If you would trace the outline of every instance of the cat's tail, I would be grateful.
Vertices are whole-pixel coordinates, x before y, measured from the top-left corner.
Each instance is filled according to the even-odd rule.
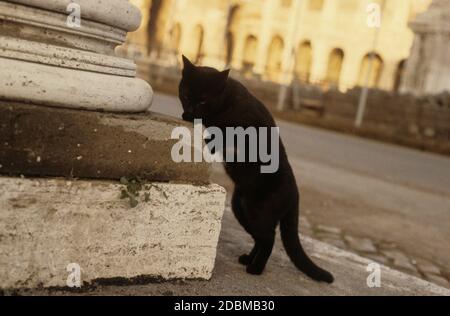
[[[334,278],[332,274],[316,265],[308,256],[304,250],[301,244],[298,231],[299,214],[298,207],[294,207],[281,221],[280,226],[282,240],[287,253],[290,258],[297,268],[311,278],[316,281],[330,283],[334,283]]]

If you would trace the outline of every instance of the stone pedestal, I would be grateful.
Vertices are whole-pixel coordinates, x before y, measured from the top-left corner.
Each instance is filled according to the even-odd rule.
[[[101,279],[124,280],[139,278],[164,279],[209,279],[213,271],[222,215],[224,210],[226,193],[224,189],[209,182],[209,169],[207,163],[175,163],[171,158],[171,150],[176,141],[171,139],[172,130],[185,123],[174,119],[149,113],[131,114],[104,113],[13,103],[0,102],[0,176],[0,218],[0,289],[48,287],[65,287],[69,273],[66,269],[69,264],[76,263],[82,268],[81,280],[85,285]],[[137,192],[131,191],[138,204],[133,206],[128,196],[123,198],[123,190],[129,190],[123,179],[139,179],[141,187]]]
[[[117,46],[124,43],[127,32],[136,30],[140,24],[140,11],[126,0],[87,0],[75,1],[79,5],[80,21],[79,27],[70,22],[72,12],[66,12],[73,1],[67,0],[14,0],[0,2],[0,68],[2,72],[0,79],[0,99],[10,100],[52,106],[121,112],[137,112],[147,110],[152,102],[152,89],[146,82],[135,78],[136,66],[132,61],[116,57],[114,51]]]
[[[140,12],[126,0],[0,0],[0,289],[48,287],[65,287],[74,265],[80,268],[80,282],[86,284],[99,280],[113,281],[139,278],[164,279],[210,279],[213,270],[226,193],[221,187],[209,183],[208,164],[176,164],[171,157],[171,150],[176,141],[171,139],[173,129],[185,123],[174,119],[158,116],[147,111],[151,105],[153,93],[148,83],[135,77],[137,67],[132,61],[115,56],[115,48],[124,42],[127,32],[137,29],[140,23]],[[70,14],[65,11],[76,3],[81,10],[81,23],[78,27],[66,22]]]
[[[450,91],[450,2],[447,0],[434,0],[428,10],[424,13],[418,16],[410,25],[415,34],[415,38],[410,58],[408,60],[404,80],[402,86],[402,91],[412,93],[417,95],[430,94],[437,94],[446,91]]]

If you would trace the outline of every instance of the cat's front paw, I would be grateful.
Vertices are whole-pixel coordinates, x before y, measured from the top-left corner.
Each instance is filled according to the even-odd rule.
[[[239,263],[245,266],[247,266],[251,264],[251,257],[249,255],[245,254],[239,257]]]
[[[265,269],[251,264],[249,265],[248,265],[246,270],[247,272],[248,273],[252,275],[262,275],[264,270]]]

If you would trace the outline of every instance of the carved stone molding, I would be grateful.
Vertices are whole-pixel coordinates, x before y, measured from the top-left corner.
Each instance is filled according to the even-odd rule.
[[[69,0],[15,0],[11,1],[0,1],[0,67],[2,71],[0,78],[0,99],[52,106],[121,112],[138,112],[147,110],[151,106],[153,92],[146,82],[136,78],[136,66],[133,61],[115,56],[115,48],[125,42],[127,31],[133,31],[139,27],[141,16],[139,10],[126,0],[82,0],[74,2]],[[77,3],[80,7],[81,27],[74,27],[67,23],[68,17],[67,6],[71,3]]]

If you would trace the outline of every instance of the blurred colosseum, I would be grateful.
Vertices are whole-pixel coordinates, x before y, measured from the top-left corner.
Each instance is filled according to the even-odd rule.
[[[368,26],[367,21],[372,3],[381,4],[382,0],[222,0],[130,0],[142,10],[143,20],[140,30],[130,35],[123,49],[129,57],[144,58],[158,64],[175,65],[179,63],[181,52],[197,63],[221,68],[228,67],[245,75],[279,83],[283,80],[283,75],[289,73],[293,78],[303,82],[337,87],[342,91],[363,85],[367,77],[370,57],[374,59],[368,83],[370,87],[392,91],[398,91],[405,68],[405,61],[409,56],[414,36],[408,25],[418,14],[426,10],[432,0],[385,0],[379,37],[374,50],[375,29]],[[294,47],[291,56],[287,47]],[[295,25],[295,33],[291,34],[292,25]]]

